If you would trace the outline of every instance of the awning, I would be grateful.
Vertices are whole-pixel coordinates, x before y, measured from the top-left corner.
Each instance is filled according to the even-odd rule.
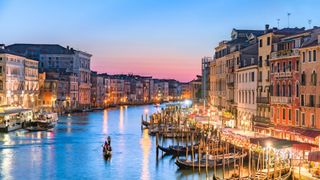
[[[318,146],[312,144],[304,143],[296,143],[298,144],[294,144],[291,146],[295,149],[300,150],[311,151],[313,147],[314,148],[318,148]]]
[[[300,128],[296,127],[284,126],[280,125],[276,125],[274,128],[274,130],[276,130],[290,133],[295,134],[299,134],[299,135],[314,139],[315,138],[319,136],[320,136],[320,131],[313,130]]]
[[[315,152],[310,152],[308,155],[308,161],[320,162],[320,151],[313,151]]]

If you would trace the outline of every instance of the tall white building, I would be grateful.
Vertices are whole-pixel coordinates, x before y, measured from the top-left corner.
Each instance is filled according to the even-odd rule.
[[[38,104],[39,87],[38,76],[38,61],[36,60],[30,59],[6,49],[4,45],[0,45],[0,105],[20,106],[26,108],[31,108],[36,109]]]
[[[59,72],[67,72],[74,73],[78,78],[79,92],[78,103],[75,103],[81,108],[85,108],[90,106],[91,87],[90,78],[90,63],[92,55],[85,52],[73,49],[68,47],[66,48],[56,44],[14,44],[6,47],[12,51],[27,57],[34,59],[39,60],[39,71],[42,72],[54,71]]]

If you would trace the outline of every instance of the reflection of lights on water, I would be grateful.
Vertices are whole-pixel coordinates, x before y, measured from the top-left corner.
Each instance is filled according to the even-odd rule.
[[[106,110],[104,110],[103,117],[103,124],[102,129],[103,127],[103,133],[106,134],[107,134],[108,119],[108,111]]]
[[[143,153],[142,164],[142,170],[140,179],[143,180],[149,179],[149,156],[151,148],[151,143],[150,138],[147,131],[144,131],[143,134],[143,136],[140,141],[140,145]]]
[[[10,175],[14,173],[10,171],[14,170],[12,168],[12,163],[14,159],[12,149],[4,149],[0,151],[0,156],[2,160],[1,162],[0,160],[1,164],[1,167],[0,165],[1,172],[3,179],[14,179]]]
[[[123,132],[124,128],[123,123],[124,125],[124,110],[122,106],[121,105],[120,109],[119,113],[120,111],[119,120],[119,126],[120,132]]]
[[[68,121],[67,124],[67,132],[70,133],[71,133],[71,128],[72,124],[71,121]]]

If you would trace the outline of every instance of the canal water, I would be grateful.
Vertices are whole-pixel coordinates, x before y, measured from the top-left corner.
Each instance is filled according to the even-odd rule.
[[[58,124],[54,131],[50,132],[29,132],[22,130],[5,134],[0,133],[0,179],[140,179],[144,180],[149,179],[207,179],[212,179],[213,171],[209,172],[208,178],[204,170],[200,173],[189,170],[179,170],[175,164],[175,159],[169,156],[161,157],[161,152],[158,161],[156,160],[155,137],[149,136],[147,130],[141,130],[141,115],[148,112],[149,114],[160,110],[152,105],[144,106],[123,106],[118,108],[92,112],[75,114],[60,117]],[[105,160],[102,155],[102,145],[107,136],[111,136],[112,141],[113,154],[111,160]],[[171,140],[160,142],[164,145],[169,145],[173,143]]]

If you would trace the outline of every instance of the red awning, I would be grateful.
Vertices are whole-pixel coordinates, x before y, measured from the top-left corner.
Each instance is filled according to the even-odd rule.
[[[320,162],[320,151],[313,151],[315,152],[310,152],[308,156],[308,161]]]
[[[313,130],[300,128],[296,127],[287,126],[277,125],[274,128],[275,130],[282,131],[294,134],[298,134],[302,136],[308,137],[309,138],[313,138],[313,139],[319,136],[320,136],[320,131]]]
[[[312,144],[304,143],[300,143],[298,144],[293,144],[292,147],[299,150],[311,151],[313,147],[314,148],[318,148],[318,146]]]

